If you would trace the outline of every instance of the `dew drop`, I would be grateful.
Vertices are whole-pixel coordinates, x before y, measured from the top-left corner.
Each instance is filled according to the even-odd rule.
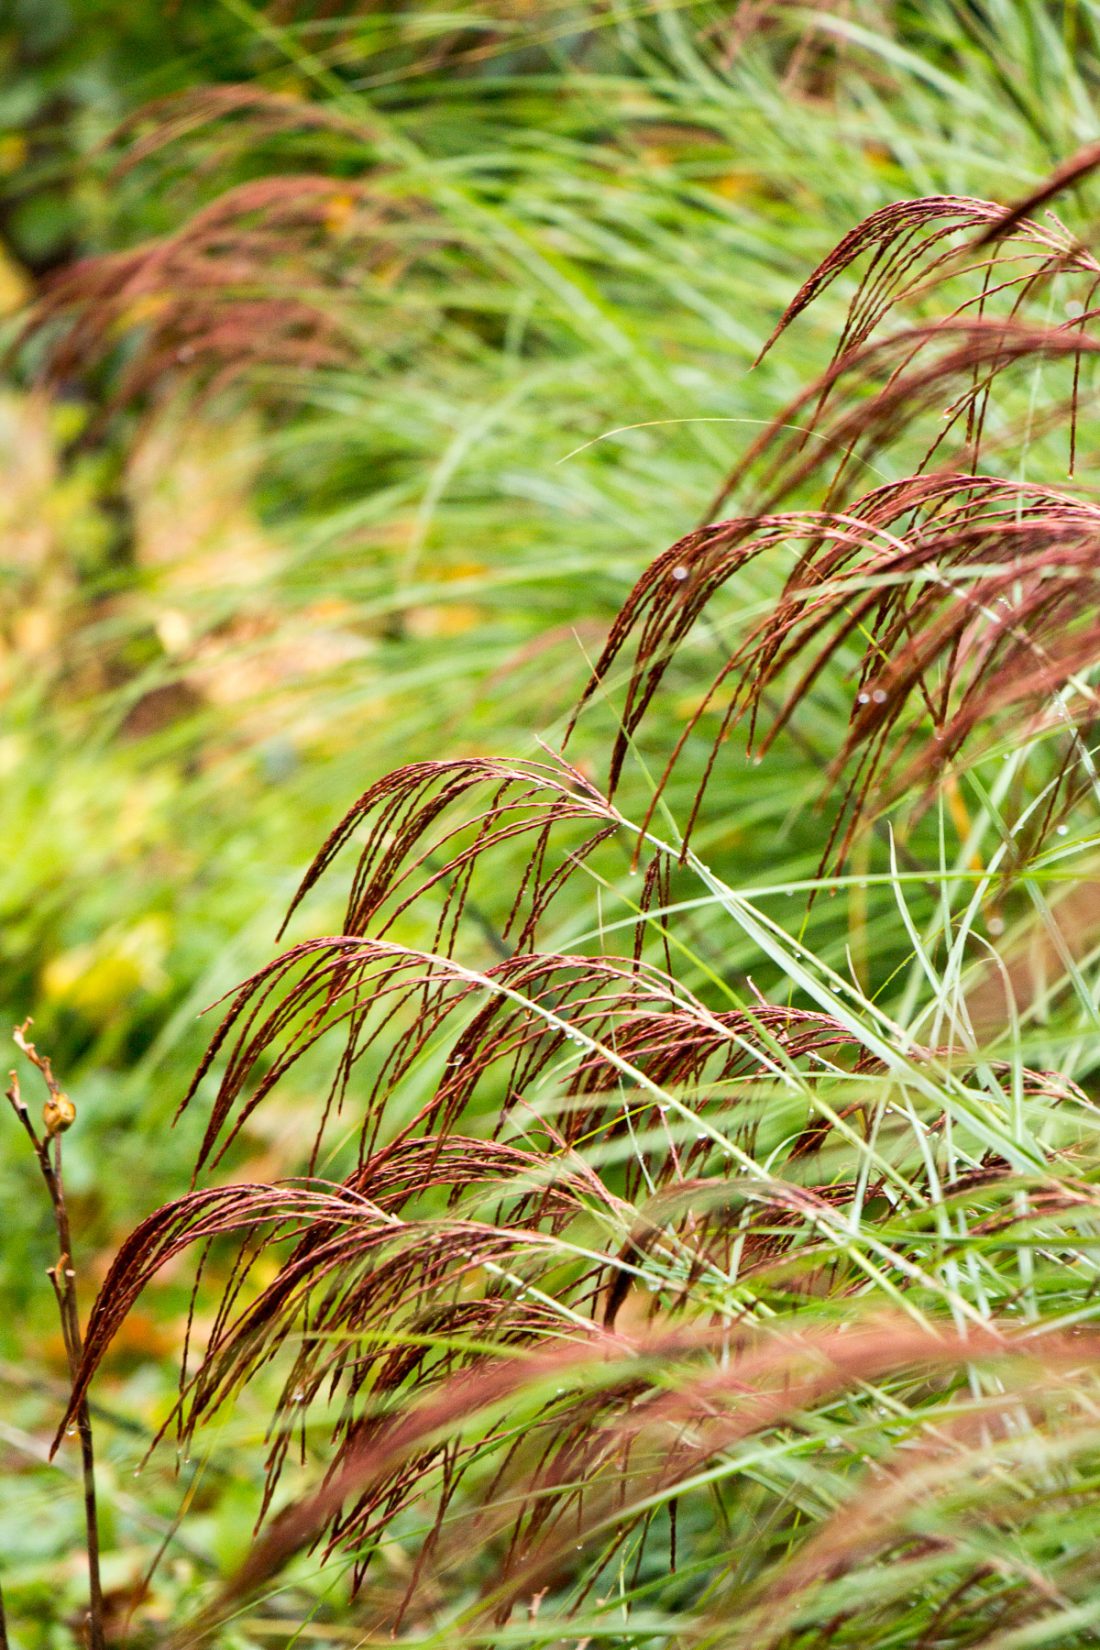
[[[1056,828],[1056,834],[1063,836],[1068,835],[1068,826],[1064,824],[1059,824]]]
[[[72,1425],[66,1428],[66,1437],[72,1437],[76,1435],[76,1427]]]
[[[866,704],[870,702],[870,696],[865,692],[861,691],[857,696],[857,703],[862,704]]]
[[[987,922],[988,932],[994,936],[998,936],[1004,933],[1005,929],[1005,924],[1004,919],[995,915],[990,917]]]
[[[689,575],[689,569],[685,566],[681,564],[674,567],[672,571],[672,577],[678,581],[682,581],[687,579]]]
[[[1067,318],[1072,319],[1078,318],[1084,314],[1084,305],[1079,299],[1070,299],[1065,302],[1064,311]]]
[[[872,699],[875,704],[882,704],[886,702],[887,698],[886,692],[882,688],[874,690],[872,694]]]

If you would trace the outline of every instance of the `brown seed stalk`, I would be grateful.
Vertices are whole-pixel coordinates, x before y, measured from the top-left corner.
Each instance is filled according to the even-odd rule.
[[[49,1092],[43,1111],[44,1135],[40,1136],[32,1121],[15,1071],[11,1072],[6,1096],[32,1145],[53,1209],[58,1241],[58,1260],[47,1272],[56,1297],[71,1379],[75,1381],[81,1362],[83,1346],[75,1284],[71,1230],[63,1183],[61,1134],[75,1121],[75,1106],[56,1081],[49,1058],[38,1051],[27,1035],[32,1023],[29,1018],[13,1030],[14,1041],[24,1055],[40,1072]],[[87,1631],[89,1650],[104,1650],[104,1605],[100,1574],[93,1435],[87,1400],[82,1396],[72,1419],[80,1440],[89,1582],[89,1603]],[[0,1605],[0,1650],[4,1650],[3,1613]]]

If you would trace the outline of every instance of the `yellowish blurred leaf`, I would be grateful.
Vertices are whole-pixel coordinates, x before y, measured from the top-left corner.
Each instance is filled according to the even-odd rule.
[[[0,135],[0,175],[9,176],[21,169],[28,157],[28,144],[26,135],[22,132],[14,131]]]
[[[337,236],[346,231],[356,210],[357,202],[355,195],[345,192],[333,195],[326,204],[324,211],[324,222],[327,233]]]
[[[431,639],[451,637],[465,633],[477,627],[483,620],[484,615],[481,609],[468,603],[426,605],[409,609],[406,616],[407,633],[419,639]]]
[[[112,330],[117,336],[122,337],[129,333],[133,328],[160,316],[169,305],[170,300],[168,294],[146,293],[135,298],[115,321]]]
[[[30,659],[44,659],[55,650],[61,634],[60,614],[55,609],[42,605],[27,606],[16,614],[12,622],[12,639],[16,651]]]
[[[97,1025],[106,1022],[115,1011],[125,1007],[136,992],[158,993],[168,984],[163,966],[169,942],[168,920],[162,915],[151,915],[128,927],[111,929],[97,939],[58,955],[45,965],[40,982],[42,994],[48,1001],[61,1002]]]
[[[16,262],[0,246],[0,315],[6,316],[16,313],[30,297],[31,287],[30,281]],[[0,161],[0,175],[5,170]],[[0,150],[4,140],[0,139]]]
[[[750,193],[753,187],[753,179],[747,173],[731,171],[707,181],[707,186],[710,191],[724,199],[735,200],[741,199]]]
[[[174,407],[148,423],[128,460],[126,486],[133,517],[135,553],[142,567],[158,570],[162,586],[193,591],[259,584],[272,571],[275,549],[256,517],[251,501],[258,465],[257,433],[253,421],[243,418],[213,424],[194,419],[183,407]]]

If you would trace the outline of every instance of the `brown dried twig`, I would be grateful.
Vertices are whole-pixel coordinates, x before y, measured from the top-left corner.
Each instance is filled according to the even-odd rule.
[[[12,1070],[6,1096],[32,1145],[51,1201],[58,1238],[58,1261],[46,1271],[56,1296],[71,1379],[75,1381],[84,1351],[75,1286],[72,1238],[63,1182],[61,1135],[75,1122],[75,1106],[56,1081],[50,1059],[39,1052],[27,1035],[32,1023],[29,1018],[13,1030],[13,1038],[20,1051],[39,1070],[48,1091],[43,1110],[44,1135],[39,1135],[23,1098],[16,1072]],[[104,1650],[104,1605],[99,1566],[99,1536],[96,1500],[93,1434],[87,1401],[82,1396],[74,1412],[70,1431],[75,1430],[80,1439],[89,1581],[88,1640],[90,1650]],[[0,1608],[0,1650],[6,1645]]]

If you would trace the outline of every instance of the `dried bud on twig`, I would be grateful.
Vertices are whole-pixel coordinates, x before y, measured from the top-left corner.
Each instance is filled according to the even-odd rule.
[[[52,1137],[67,1130],[75,1120],[76,1108],[69,1096],[60,1090],[52,1091],[43,1108],[43,1123],[48,1136]]]
[[[24,1054],[41,1073],[49,1091],[48,1097],[43,1108],[43,1123],[48,1137],[52,1138],[68,1129],[75,1122],[76,1112],[75,1105],[55,1080],[49,1057],[39,1054],[34,1043],[29,1041],[27,1035],[33,1021],[29,1018],[13,1030],[13,1037],[16,1044]]]

